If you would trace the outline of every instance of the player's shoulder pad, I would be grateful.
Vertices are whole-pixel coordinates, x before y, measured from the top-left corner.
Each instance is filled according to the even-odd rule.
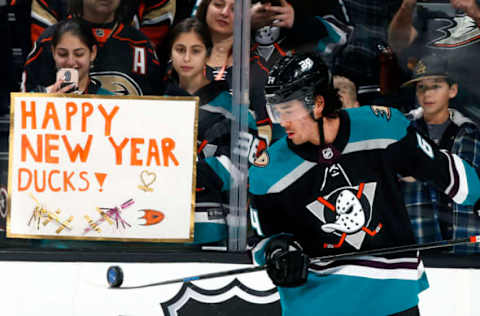
[[[410,125],[410,121],[406,119],[403,113],[396,109],[390,107],[373,105],[369,106],[364,106],[346,110],[350,119],[350,142],[374,141],[377,140],[381,141],[383,140],[398,141],[406,135],[408,126]]]
[[[299,177],[305,172],[294,172],[299,169],[306,170],[317,164],[305,160],[289,149],[286,137],[283,137],[273,144],[256,159],[249,170],[249,189],[252,194],[259,195],[280,192]]]

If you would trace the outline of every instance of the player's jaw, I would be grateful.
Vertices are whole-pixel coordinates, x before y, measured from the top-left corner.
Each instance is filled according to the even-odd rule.
[[[296,145],[304,144],[310,140],[310,133],[307,127],[306,123],[304,119],[299,119],[295,120],[281,121],[280,125],[284,128],[288,138]]]

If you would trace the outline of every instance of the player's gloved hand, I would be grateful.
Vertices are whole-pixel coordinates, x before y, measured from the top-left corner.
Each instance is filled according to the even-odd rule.
[[[305,283],[307,279],[309,260],[307,255],[303,253],[303,250],[299,243],[294,240],[292,236],[286,235],[280,235],[271,239],[266,246],[265,253],[267,269],[267,273],[275,285],[285,287],[294,287],[299,286]]]

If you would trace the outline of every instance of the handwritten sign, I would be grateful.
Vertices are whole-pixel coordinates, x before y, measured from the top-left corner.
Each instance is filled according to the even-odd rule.
[[[187,241],[193,239],[193,220],[195,189],[196,132],[198,103],[197,98],[83,96],[12,93],[9,164],[9,212],[7,220],[7,236],[25,238],[122,240],[139,241]]]

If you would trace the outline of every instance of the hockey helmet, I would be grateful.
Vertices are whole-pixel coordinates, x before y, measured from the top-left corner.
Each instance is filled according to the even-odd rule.
[[[332,87],[332,77],[328,68],[320,56],[313,53],[300,53],[290,56],[286,56],[279,60],[270,71],[265,88],[267,110],[272,121],[278,123],[284,120],[280,115],[278,109],[291,101],[296,100],[301,101],[308,112],[313,111],[315,93]]]

